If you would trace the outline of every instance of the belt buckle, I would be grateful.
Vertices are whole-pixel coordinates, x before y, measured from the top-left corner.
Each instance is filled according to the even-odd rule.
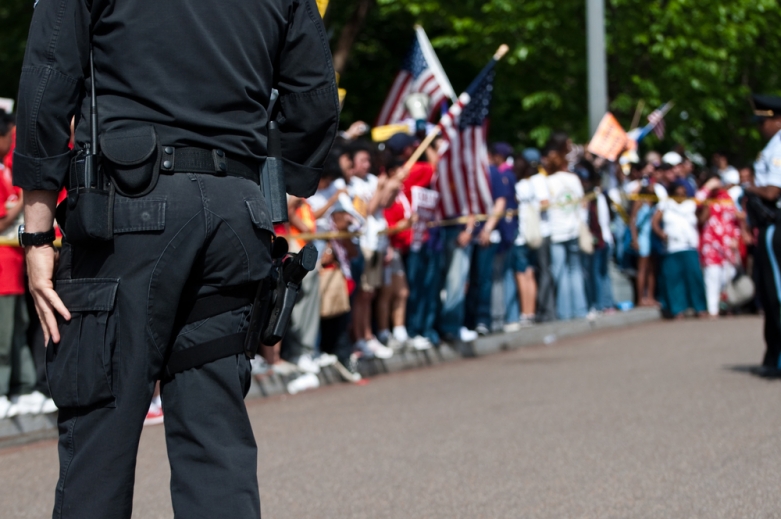
[[[215,149],[211,151],[214,164],[214,171],[216,176],[226,176],[228,171],[227,160],[226,156],[224,151],[220,149]]]

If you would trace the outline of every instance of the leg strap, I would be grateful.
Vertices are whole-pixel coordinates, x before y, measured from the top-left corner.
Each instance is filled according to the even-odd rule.
[[[181,351],[173,352],[169,358],[166,368],[166,373],[169,378],[173,378],[175,374],[183,372],[190,369],[202,366],[211,362],[235,355],[244,353],[244,345],[246,336],[246,332],[242,332],[203,343]]]
[[[247,331],[212,340],[183,350],[173,352],[169,357],[166,367],[166,374],[170,379],[176,374],[224,358],[243,353]],[[215,294],[196,299],[185,320],[185,324],[189,324],[239,309],[252,304],[257,290],[257,283],[253,283],[234,287],[228,287]]]

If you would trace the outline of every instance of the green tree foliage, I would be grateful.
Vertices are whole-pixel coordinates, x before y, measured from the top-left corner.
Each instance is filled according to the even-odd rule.
[[[412,41],[415,22],[424,25],[456,90],[464,89],[501,43],[510,44],[512,51],[498,67],[490,137],[525,145],[540,144],[553,129],[565,129],[581,142],[588,139],[587,121],[585,0],[376,0],[354,45],[340,85],[349,90],[342,119],[347,123],[362,118],[372,123]],[[747,100],[751,91],[781,94],[781,9],[778,0],[606,0],[610,108],[627,128],[640,99],[646,101],[643,121],[650,110],[672,99],[676,106],[667,118],[668,136],[663,144],[649,136],[648,145],[664,149],[679,143],[703,153],[722,148],[747,159],[762,145],[753,126]],[[33,0],[1,0],[0,5],[0,96],[15,98]],[[334,46],[359,0],[332,0],[325,21]]]
[[[413,36],[412,25],[420,22],[426,29],[457,91],[465,87],[502,41],[513,48],[498,70],[490,137],[525,145],[541,144],[553,129],[565,129],[581,142],[588,139],[587,118],[585,0],[460,0],[456,3],[437,0],[379,0],[357,43],[341,84],[349,91],[344,113],[345,121],[374,118]],[[651,110],[672,99],[676,105],[667,118],[668,136],[663,144],[649,136],[647,145],[665,149],[679,143],[694,151],[708,152],[721,148],[745,159],[753,155],[761,144],[752,123],[747,101],[750,91],[781,92],[781,36],[776,29],[781,26],[781,9],[776,0],[606,0],[610,108],[627,128],[641,98],[646,103],[642,121]],[[333,0],[328,27],[336,33],[350,8],[351,0]]]
[[[28,30],[33,10],[33,0],[1,0],[0,5],[0,97],[16,98],[18,89],[19,79]]]

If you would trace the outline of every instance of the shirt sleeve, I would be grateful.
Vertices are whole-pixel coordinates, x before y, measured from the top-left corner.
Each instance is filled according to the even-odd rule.
[[[766,169],[766,174],[765,185],[777,187],[781,187],[781,138],[775,136],[771,145],[766,151],[765,155]]]
[[[314,0],[292,0],[286,37],[280,56],[275,87],[279,92],[279,112],[277,119],[280,125],[282,153],[285,160],[287,192],[300,197],[308,197],[316,190],[323,166],[337,132],[339,117],[339,103],[331,55],[325,30]]]
[[[84,78],[88,63],[89,49],[90,16],[84,0],[39,0],[33,14],[20,81],[17,117],[17,142],[14,157],[14,183],[25,190],[58,190],[64,185],[69,166],[71,153],[68,146],[70,135],[70,119],[76,112],[84,87]]]

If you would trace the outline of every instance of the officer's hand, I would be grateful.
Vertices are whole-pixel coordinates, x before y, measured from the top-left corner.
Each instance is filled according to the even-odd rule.
[[[45,342],[48,346],[50,336],[54,343],[59,343],[60,338],[55,311],[66,320],[71,320],[71,315],[55,291],[53,282],[56,251],[51,245],[27,247],[26,254],[26,260],[30,289],[43,330]]]

